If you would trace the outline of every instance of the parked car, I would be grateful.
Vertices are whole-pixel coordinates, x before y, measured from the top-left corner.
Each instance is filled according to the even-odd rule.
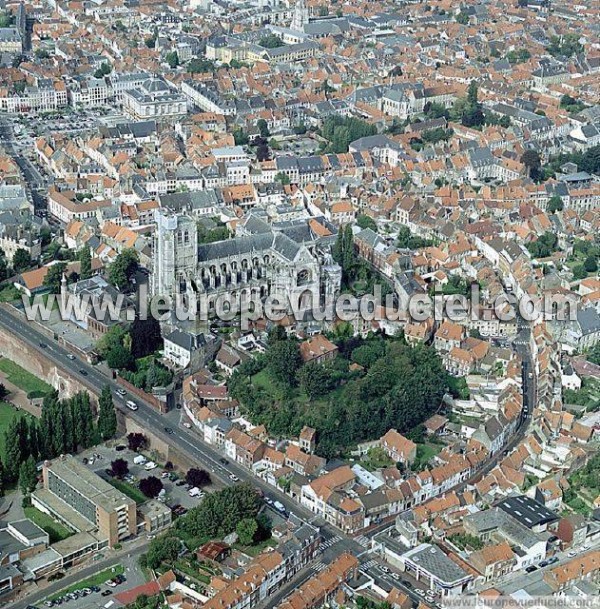
[[[113,594],[111,590],[104,590],[101,594],[101,596],[105,597]]]

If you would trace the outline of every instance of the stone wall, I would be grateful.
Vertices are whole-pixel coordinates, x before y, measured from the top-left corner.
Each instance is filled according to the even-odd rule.
[[[0,327],[0,355],[6,357],[58,390],[61,399],[71,397],[81,391],[88,391],[92,397],[94,402],[101,388],[91,389],[75,378],[42,353],[32,348],[27,343]]]

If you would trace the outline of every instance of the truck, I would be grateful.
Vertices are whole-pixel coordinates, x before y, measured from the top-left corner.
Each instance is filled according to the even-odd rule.
[[[147,459],[142,455],[139,455],[134,458],[133,463],[139,465],[143,465],[147,463]]]

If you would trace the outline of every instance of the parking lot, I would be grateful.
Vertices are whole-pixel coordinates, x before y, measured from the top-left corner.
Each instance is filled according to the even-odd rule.
[[[104,479],[112,483],[123,491],[123,485],[133,488],[136,493],[141,494],[138,488],[139,483],[142,479],[152,476],[160,479],[166,492],[161,500],[170,507],[179,505],[187,510],[199,504],[202,496],[192,497],[188,494],[191,487],[184,480],[186,472],[164,470],[164,464],[159,462],[151,451],[145,451],[146,464],[133,462],[140,455],[128,449],[123,442],[112,448],[101,446],[82,453],[81,458],[87,460],[87,466]],[[120,480],[115,480],[111,474],[111,462],[119,458],[127,462],[129,472]],[[212,484],[202,488],[203,493],[214,490]],[[150,470],[151,463],[156,464]]]

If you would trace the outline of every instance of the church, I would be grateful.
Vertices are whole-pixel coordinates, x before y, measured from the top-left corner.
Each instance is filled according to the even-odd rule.
[[[315,233],[306,220],[269,225],[259,217],[251,215],[239,226],[235,238],[199,245],[196,220],[190,216],[161,209],[156,211],[156,228],[151,283],[153,295],[173,298],[182,295],[207,303],[208,314],[214,316],[217,299],[239,300],[243,298],[263,301],[270,296],[277,297],[289,314],[317,306],[321,308],[333,306],[340,291],[341,281],[341,267],[332,260],[331,247],[335,240],[335,235],[322,236]]]

